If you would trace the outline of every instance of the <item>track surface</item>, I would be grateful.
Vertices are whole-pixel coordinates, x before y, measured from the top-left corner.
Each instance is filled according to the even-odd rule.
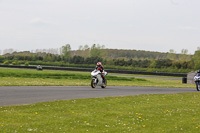
[[[0,87],[0,106],[13,105],[17,105],[30,104],[40,102],[48,101],[63,100],[71,99],[90,98],[100,97],[117,96],[140,95],[141,94],[159,94],[174,93],[193,92],[197,92],[195,88],[170,88],[150,87],[129,87],[111,86],[107,86],[107,88],[103,89],[99,87],[97,87],[93,89],[89,86],[21,86],[17,87],[15,86],[13,87]]]

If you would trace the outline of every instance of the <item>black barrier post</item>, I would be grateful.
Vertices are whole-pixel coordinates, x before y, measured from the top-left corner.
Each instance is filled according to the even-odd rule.
[[[187,83],[187,78],[185,77],[182,78],[182,83]]]

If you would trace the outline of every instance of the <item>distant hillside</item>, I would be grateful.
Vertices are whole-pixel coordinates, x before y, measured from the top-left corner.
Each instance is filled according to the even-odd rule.
[[[43,57],[47,55],[49,53],[41,52],[33,53],[29,51],[21,51],[23,52],[18,52],[8,53],[3,55],[4,57],[11,56],[35,56],[35,55]],[[55,54],[54,53],[54,55],[55,55]],[[56,53],[56,55],[57,55],[57,54]]]
[[[184,57],[184,59],[191,60],[192,56],[193,55],[186,55],[173,53],[169,53],[155,52],[151,51],[135,50],[127,50],[111,49],[106,49],[102,50],[105,56],[106,55],[108,57],[115,58],[124,57],[128,58],[145,59],[161,59],[172,58],[176,60],[178,60]]]
[[[184,54],[168,53],[150,51],[138,50],[133,50],[115,49],[96,49],[96,51],[92,53],[94,53],[97,55],[94,55],[103,58],[115,59],[119,58],[136,59],[155,59],[155,60],[159,59],[163,59],[180,60],[186,60],[188,61],[192,59],[193,55]],[[5,57],[10,56],[33,56],[35,55],[43,57],[47,55],[49,53],[47,52],[41,52],[33,53],[29,51],[25,51],[21,52],[15,52],[2,55]],[[81,56],[85,58],[90,57],[92,52],[92,49],[89,48],[85,50],[75,50],[71,51],[72,55],[71,53],[72,56],[78,55],[76,56]],[[59,56],[58,54],[54,54],[50,52],[48,52],[52,55]],[[93,55],[92,55],[93,57],[95,56]]]
[[[106,55],[107,57],[116,58],[123,57],[130,58],[145,59],[143,58],[154,59],[163,59],[167,58],[168,53],[154,52],[149,51],[137,50],[125,50],[119,49],[121,50],[117,49],[104,49],[102,50],[105,56]]]
[[[198,65],[199,56],[198,52],[195,52],[195,55],[181,54],[177,54],[172,52],[170,53],[153,52],[149,51],[133,50],[111,49],[105,49],[93,47],[81,50],[72,51],[69,49],[62,51],[62,55],[54,54],[50,53],[42,52],[33,53],[28,51],[20,52],[14,52],[10,54],[6,54],[0,57],[0,63],[7,65],[11,64],[14,65],[39,65],[37,64],[43,65],[56,66],[79,67],[87,67],[92,66],[93,68],[98,61],[102,62],[106,68],[115,69],[125,69],[129,70],[140,71],[146,71],[169,72],[186,72],[190,71],[194,69],[194,67],[199,69],[200,67]]]
[[[133,59],[131,58],[138,59],[164,59],[181,60],[191,60],[193,55],[183,54],[170,53],[156,52],[151,51],[137,50],[132,50],[116,49],[98,49],[102,52],[99,52],[101,57],[104,58],[110,58],[114,59],[121,58]],[[80,51],[81,50],[76,50],[78,51],[73,51],[73,55],[79,55]],[[83,50],[82,53],[84,52]],[[97,56],[99,56],[98,54]]]

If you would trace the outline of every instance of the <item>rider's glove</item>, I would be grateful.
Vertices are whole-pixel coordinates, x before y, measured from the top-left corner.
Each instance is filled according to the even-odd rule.
[[[100,69],[99,67],[98,70],[102,71],[101,67]]]

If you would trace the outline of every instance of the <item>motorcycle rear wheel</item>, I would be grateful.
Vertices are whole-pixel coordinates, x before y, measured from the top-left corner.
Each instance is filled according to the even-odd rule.
[[[199,89],[200,86],[198,82],[196,82],[196,87],[197,91],[200,91],[200,87]]]
[[[94,88],[96,87],[95,79],[92,79],[91,82],[91,87]]]
[[[105,78],[103,82],[104,82],[104,85],[100,87],[105,88],[106,88],[107,84],[107,80]]]

